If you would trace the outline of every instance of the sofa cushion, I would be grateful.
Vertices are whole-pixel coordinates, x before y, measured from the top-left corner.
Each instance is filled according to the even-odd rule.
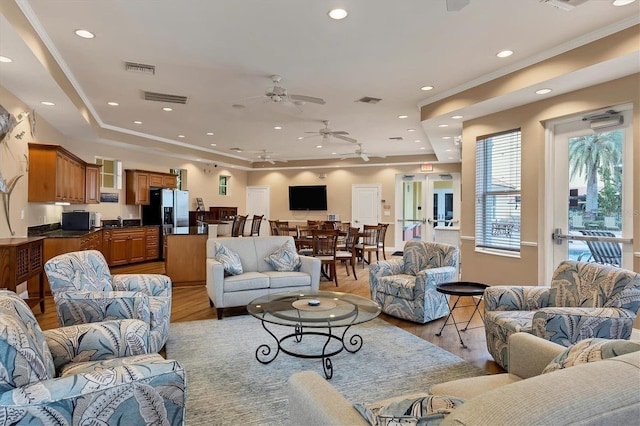
[[[289,241],[287,241],[276,250],[264,258],[264,259],[271,267],[277,271],[282,272],[299,271],[301,266],[301,261],[294,245]]]
[[[304,286],[309,286],[311,283],[311,276],[306,273],[291,271],[286,272],[268,271],[268,272],[261,273],[269,277],[270,283],[269,285],[272,289],[277,288],[282,288]]]
[[[217,242],[215,244],[215,249],[214,258],[222,264],[224,268],[225,272],[231,275],[238,275],[243,273],[242,263],[238,254],[221,244]]]
[[[619,339],[589,338],[580,341],[566,349],[552,360],[542,372],[544,374],[576,365],[598,361],[638,351],[640,351],[640,342],[631,341]]]
[[[225,293],[259,289],[264,289],[269,288],[269,284],[270,280],[268,276],[262,273],[256,272],[245,272],[245,273],[238,275],[226,277],[223,284]]]
[[[354,408],[373,426],[383,426],[399,424],[424,425],[439,425],[446,415],[451,413],[454,409],[464,403],[463,399],[440,395],[422,395],[388,403],[383,401],[369,404],[354,404]]]
[[[494,374],[454,380],[434,385],[429,390],[429,394],[438,395],[446,395],[467,400],[472,398],[480,394],[497,388],[503,386],[511,384],[522,380],[523,379],[511,373],[503,373],[501,374]]]

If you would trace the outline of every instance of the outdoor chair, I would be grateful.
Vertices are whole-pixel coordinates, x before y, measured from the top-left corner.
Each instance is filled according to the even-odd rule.
[[[44,267],[54,298],[59,324],[63,326],[77,325],[115,319],[139,319],[150,325],[150,340],[149,347],[152,352],[159,352],[168,338],[171,312],[172,283],[168,276],[156,274],[123,274],[111,275],[107,262],[101,252],[94,250],[86,250],[58,255],[46,262]]]
[[[589,261],[593,260],[596,263],[613,265],[614,266],[621,266],[622,252],[620,243],[600,241],[586,241],[588,247],[590,251]],[[608,231],[586,230],[580,230],[581,233],[586,236],[596,236],[615,237],[614,233]]]
[[[488,350],[498,364],[507,370],[508,364],[508,351],[507,342],[510,335],[516,332],[527,332],[567,347],[585,338],[629,339],[635,317],[640,306],[640,274],[612,266],[568,260],[560,263],[553,275],[550,287],[532,286],[493,286],[486,289],[484,293],[486,343]]]
[[[418,241],[409,241],[405,244],[402,259],[396,258],[371,264],[369,270],[371,298],[382,306],[382,312],[392,316],[422,324],[443,317],[449,313],[448,297],[436,290],[436,285],[442,283],[456,281],[457,275],[457,265],[459,252],[457,247],[438,243]]]
[[[0,359],[0,423],[4,425],[26,424],[69,425],[184,425],[186,409],[186,372],[177,361],[165,359],[148,346],[150,337],[148,323],[137,319],[115,320],[66,327],[42,331],[30,308],[15,292],[0,290],[0,346],[2,355]]]

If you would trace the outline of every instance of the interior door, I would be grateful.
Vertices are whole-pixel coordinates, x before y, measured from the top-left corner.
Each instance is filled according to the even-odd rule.
[[[623,123],[615,126],[599,128],[598,121],[589,118],[602,114],[597,112],[551,124],[547,130],[550,156],[547,186],[553,195],[551,209],[550,229],[553,236],[553,249],[548,251],[546,274],[548,283],[555,268],[562,260],[569,259],[591,262],[612,264],[632,270],[632,237],[633,233],[632,206],[632,153],[633,144],[631,127],[632,115],[629,107],[614,108],[621,113]],[[615,124],[617,118],[610,121]],[[592,129],[594,121],[596,129]]]
[[[251,223],[249,220],[255,215],[264,215],[260,227],[260,236],[266,236],[270,235],[268,223],[270,216],[270,187],[266,186],[248,186],[246,194],[246,202],[248,218],[246,229],[251,229]]]
[[[352,226],[357,227],[362,229],[363,225],[375,225],[380,222],[381,196],[381,185],[352,185],[352,215],[351,220]]]

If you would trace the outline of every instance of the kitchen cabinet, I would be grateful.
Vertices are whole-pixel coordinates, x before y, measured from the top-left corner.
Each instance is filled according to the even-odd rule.
[[[209,209],[212,215],[211,219],[216,220],[227,220],[237,215],[237,207],[210,207]]]
[[[44,295],[43,244],[44,238],[40,237],[32,237],[28,238],[12,238],[0,239],[0,288],[4,288],[16,292],[18,285],[27,280],[27,302],[31,307],[39,303],[41,312],[44,313],[45,307]],[[38,276],[38,293],[36,298],[29,289],[29,279]]]
[[[103,239],[102,237],[103,250],[109,266],[117,266],[141,262],[148,260],[154,260],[158,258],[159,231],[159,227],[141,227],[139,228],[127,228],[109,229],[103,230]]]
[[[172,174],[141,170],[125,170],[126,186],[126,204],[139,205],[148,205],[150,201],[150,197],[149,192],[151,188],[160,188],[177,189],[177,177]]]
[[[101,165],[95,164],[86,164],[85,169],[86,169],[85,176],[85,203],[90,204],[96,204],[100,202],[100,188],[101,184],[100,180],[100,173]]]
[[[159,258],[159,227],[149,227],[145,228],[146,246],[146,251],[145,260],[155,260]]]
[[[28,202],[54,202],[85,203],[85,177],[86,163],[59,145],[29,143],[29,163]]]

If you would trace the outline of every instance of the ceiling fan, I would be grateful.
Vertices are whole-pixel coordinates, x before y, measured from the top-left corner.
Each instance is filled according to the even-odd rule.
[[[334,137],[351,143],[357,143],[357,140],[353,138],[345,136],[349,134],[349,133],[345,131],[334,131],[329,128],[329,120],[323,120],[322,123],[326,126],[314,132],[304,132],[306,133],[313,134],[313,136],[302,137],[302,139],[319,136],[323,136],[323,142],[328,142],[330,137]]]
[[[245,150],[241,148],[236,147],[230,149],[233,151],[239,153],[257,154],[257,160],[251,160],[251,162],[260,161],[267,162],[271,164],[275,164],[275,162],[287,162],[287,160],[273,158],[270,154],[274,154],[274,153],[265,149],[261,150]]]
[[[342,154],[341,158],[339,159],[343,160],[349,158],[362,158],[365,162],[369,161],[369,158],[372,157],[386,158],[386,156],[382,155],[378,155],[367,153],[362,149],[362,143],[357,143],[358,147],[355,151],[354,153],[350,153]]]
[[[246,101],[263,98],[265,102],[282,103],[288,103],[296,107],[300,111],[302,111],[299,106],[308,103],[313,103],[323,105],[326,103],[323,99],[304,95],[292,94],[288,94],[287,89],[281,86],[280,87],[281,76],[272,74],[271,79],[273,83],[273,87],[267,88],[264,95],[255,96],[239,100],[238,102]],[[240,109],[246,107],[239,103],[235,103],[232,107]]]

